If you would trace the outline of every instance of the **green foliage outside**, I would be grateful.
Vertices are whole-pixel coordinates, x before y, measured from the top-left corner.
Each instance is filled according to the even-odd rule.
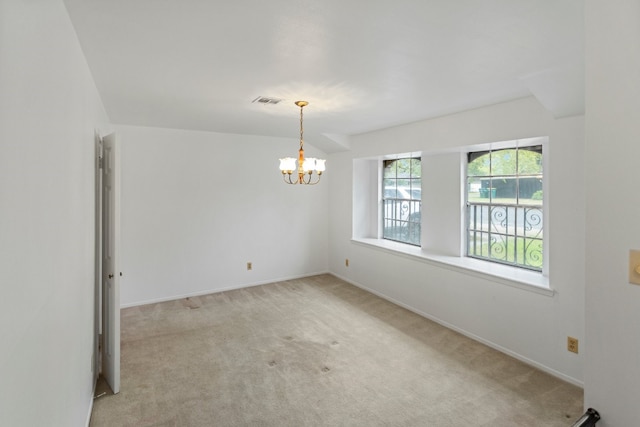
[[[403,158],[405,159],[390,160],[384,161],[384,178],[412,178],[416,179],[421,177],[421,162],[420,158]]]
[[[524,149],[503,149],[489,152],[475,159],[468,164],[467,172],[468,176],[498,176],[505,175],[509,176],[522,175],[531,175],[542,174],[542,156],[540,152]]]
[[[532,194],[531,199],[536,200],[543,200],[543,192],[542,190],[538,190]]]
[[[472,239],[469,240],[469,248],[468,252],[469,256],[474,256],[491,259],[508,264],[512,264],[529,268],[536,270],[541,270],[543,265],[543,258],[542,254],[543,244],[543,240],[526,240],[526,247],[525,244],[525,239],[520,238],[516,239],[510,235],[506,240],[499,239],[490,245],[486,240],[477,239],[475,247]]]

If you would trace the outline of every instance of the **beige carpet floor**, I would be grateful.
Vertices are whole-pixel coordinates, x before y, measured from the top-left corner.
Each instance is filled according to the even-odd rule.
[[[582,390],[329,275],[321,275],[308,278],[124,309],[122,315],[121,393],[114,395],[108,393],[94,401],[91,426],[485,426],[570,426],[583,413]]]

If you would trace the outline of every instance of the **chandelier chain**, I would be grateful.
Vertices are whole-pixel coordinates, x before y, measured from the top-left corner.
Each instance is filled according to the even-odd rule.
[[[300,109],[300,149],[304,148],[303,147],[303,106],[301,106]]]

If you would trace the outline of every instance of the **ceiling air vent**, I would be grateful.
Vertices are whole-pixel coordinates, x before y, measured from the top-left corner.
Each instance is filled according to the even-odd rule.
[[[282,99],[276,98],[259,96],[252,101],[252,103],[267,104],[272,104],[274,105],[279,103],[283,100]]]

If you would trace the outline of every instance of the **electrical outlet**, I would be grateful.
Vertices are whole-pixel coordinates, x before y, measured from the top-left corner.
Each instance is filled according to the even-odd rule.
[[[349,259],[347,259],[349,258],[345,259],[345,266],[348,267],[349,267]]]
[[[569,336],[568,338],[567,336],[567,350],[574,353],[578,353],[579,351],[579,342],[577,338],[574,338]]]
[[[252,270],[252,262],[247,262],[247,270]]]

